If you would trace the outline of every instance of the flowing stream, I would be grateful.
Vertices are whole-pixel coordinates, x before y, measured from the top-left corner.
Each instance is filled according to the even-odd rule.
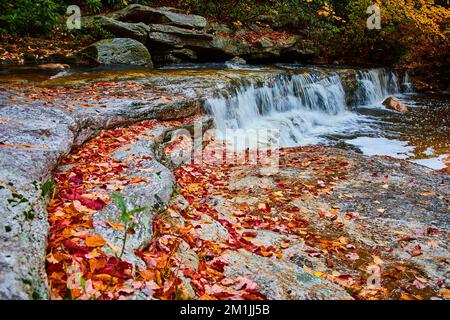
[[[395,72],[385,69],[360,70],[356,74],[357,89],[352,93],[346,92],[340,76],[334,72],[322,73],[312,72],[279,76],[273,83],[258,84],[252,83],[242,85],[233,92],[207,100],[207,109],[214,117],[218,136],[223,139],[227,139],[230,131],[239,130],[242,140],[249,139],[246,133],[255,130],[274,129],[278,131],[278,144],[282,147],[322,144],[331,145],[341,142],[356,147],[362,152],[369,155],[386,155],[411,160],[438,170],[444,167],[443,158],[450,153],[449,108],[448,97],[413,95],[408,73],[404,75],[401,84]],[[401,98],[413,112],[404,115],[386,109],[382,104],[385,98],[392,95]]]
[[[57,73],[25,66],[18,68],[0,68],[0,82],[17,84],[37,82],[41,85],[61,85],[101,79],[106,82],[121,79],[133,79],[138,82],[153,78],[161,79],[161,85],[155,88],[155,98],[161,89],[169,88],[181,95],[194,95],[205,92],[205,86],[214,91],[214,85],[210,86],[202,80],[221,76],[234,81],[229,88],[217,87],[219,93],[206,101],[206,110],[213,115],[219,138],[227,139],[227,130],[235,131],[232,138],[244,141],[239,147],[246,147],[254,137],[246,132],[270,129],[277,133],[276,142],[281,147],[299,146],[316,144],[335,145],[360,151],[368,155],[387,155],[416,162],[434,169],[445,168],[444,159],[450,152],[450,96],[446,94],[414,94],[409,73],[405,72],[399,77],[396,72],[386,69],[366,69],[357,71],[340,67],[325,67],[279,64],[272,66],[237,65],[229,64],[218,64],[178,65],[152,70],[133,70],[124,68],[74,69]],[[382,103],[387,96],[396,96],[406,103],[411,112],[403,114],[386,109]],[[274,74],[265,81],[260,77],[252,77],[256,74]],[[123,91],[124,99],[132,100],[137,98],[132,94]],[[256,143],[266,143],[258,138]],[[165,84],[165,78],[173,80]],[[349,87],[348,78],[353,87]]]

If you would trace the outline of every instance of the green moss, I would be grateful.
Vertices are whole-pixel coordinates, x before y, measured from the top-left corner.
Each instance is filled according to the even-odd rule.
[[[34,300],[41,300],[41,295],[38,293],[40,292],[34,291],[33,290],[32,297]]]
[[[7,198],[7,202],[13,207],[15,207],[22,203],[28,202],[28,199],[17,193],[13,192],[12,197],[14,198],[8,199]]]

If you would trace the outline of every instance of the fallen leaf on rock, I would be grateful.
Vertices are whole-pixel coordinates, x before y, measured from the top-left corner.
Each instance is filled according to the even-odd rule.
[[[238,277],[237,279],[236,277],[236,282],[233,286],[234,289],[239,290],[247,289],[248,290],[256,290],[258,286],[255,282],[247,278],[243,277]]]
[[[107,224],[112,227],[112,228],[116,230],[121,231],[125,230],[125,226],[123,224],[111,222],[112,221],[107,221]]]
[[[450,290],[445,288],[442,288],[439,292],[441,296],[445,298],[446,299],[450,299]]]
[[[413,284],[417,289],[423,289],[427,286],[425,284],[420,281],[416,280],[415,281],[414,279]]]
[[[372,258],[373,256],[373,260],[375,264],[379,265],[384,263],[384,261],[378,256],[373,255]]]
[[[135,177],[131,179],[130,182],[132,184],[137,184],[143,182],[148,183],[149,181],[148,179],[140,177]]]
[[[286,242],[283,243],[279,246],[284,249],[288,248],[289,246],[290,248],[290,243]]]
[[[356,253],[352,252],[346,255],[346,257],[347,257],[351,260],[357,260],[359,259],[359,255]]]
[[[106,241],[102,238],[104,237],[98,236],[87,236],[85,240],[88,247],[100,247],[106,244]]]

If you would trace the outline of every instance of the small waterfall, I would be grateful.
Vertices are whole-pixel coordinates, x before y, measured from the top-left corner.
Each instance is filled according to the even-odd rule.
[[[357,105],[370,105],[381,102],[388,96],[394,94],[399,93],[399,83],[398,78],[395,72],[384,69],[373,69],[371,70],[358,71],[356,77],[358,84],[355,100]]]
[[[334,135],[355,133],[368,128],[367,119],[355,112],[351,112],[346,104],[346,93],[338,73],[331,73],[327,75],[312,72],[308,74],[285,74],[278,77],[273,81],[258,85],[254,83],[243,85],[231,93],[214,98],[207,99],[206,110],[214,116],[218,139],[228,139],[227,130],[257,130],[261,129],[278,131],[278,145],[285,147],[321,143],[327,136]],[[357,71],[356,78],[358,86],[353,100],[359,105],[374,105],[382,107],[381,102],[388,96],[399,92],[399,82],[395,73],[384,69]],[[248,135],[241,133],[239,139],[248,139]]]
[[[409,73],[408,70],[405,70],[403,78],[402,87],[402,89],[404,93],[413,93],[413,85],[410,81]]]
[[[316,143],[320,140],[319,136],[330,133],[336,132],[344,128],[343,122],[354,118],[355,114],[347,111],[345,101],[345,92],[339,77],[336,73],[325,77],[312,73],[305,75],[282,75],[274,83],[257,86],[253,84],[241,87],[229,96],[222,96],[208,100],[206,106],[207,110],[214,115],[217,130],[222,134],[228,129],[276,129],[279,133],[279,142],[281,146],[292,146]]]

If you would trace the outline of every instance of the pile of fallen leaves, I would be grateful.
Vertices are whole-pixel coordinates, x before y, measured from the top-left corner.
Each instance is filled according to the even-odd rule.
[[[47,269],[52,297],[56,299],[67,298],[112,298],[117,297],[114,292],[120,288],[126,280],[131,278],[131,265],[114,257],[108,257],[100,248],[106,243],[100,236],[90,233],[93,228],[92,214],[101,209],[110,201],[109,190],[120,191],[124,185],[130,183],[123,174],[127,167],[125,163],[118,161],[109,155],[120,147],[138,139],[144,130],[155,125],[153,121],[130,127],[105,131],[98,137],[87,143],[64,160],[61,165],[71,167],[66,171],[55,174],[56,191],[48,206],[50,229],[47,260]],[[115,226],[115,222],[111,222],[111,226]]]
[[[94,233],[92,216],[96,212],[103,209],[110,200],[112,192],[121,190],[128,184],[145,182],[129,180],[124,174],[129,168],[126,160],[122,162],[111,157],[112,152],[144,136],[148,136],[148,131],[157,125],[154,120],[129,127],[104,131],[100,136],[88,142],[64,160],[60,167],[66,169],[55,174],[56,188],[48,207],[50,227],[47,259],[47,271],[52,299],[123,299],[138,291],[146,292],[150,297],[165,299],[182,299],[191,298],[181,283],[180,275],[190,278],[197,297],[205,299],[231,298],[258,299],[265,298],[256,289],[256,284],[245,278],[227,279],[223,276],[224,262],[219,259],[209,259],[236,245],[215,243],[199,240],[196,236],[191,221],[195,220],[193,213],[182,228],[176,227],[167,222],[163,215],[153,223],[153,240],[147,249],[136,253],[146,264],[147,268],[137,267],[115,256],[108,256],[101,247],[108,246],[115,252],[120,250]],[[198,254],[202,256],[198,270],[182,267],[175,255],[181,240],[198,250]],[[124,230],[124,226],[118,221],[108,221],[109,226],[117,230]],[[221,282],[228,290],[220,291],[214,286]],[[182,122],[173,121],[164,123],[168,126],[179,126]],[[178,210],[176,207],[168,210]]]
[[[225,38],[231,38],[244,40],[250,45],[254,45],[263,39],[267,39],[275,46],[288,46],[288,40],[292,38],[295,35],[286,31],[269,31],[261,30],[257,32],[249,30],[245,30],[247,31],[243,35],[235,34],[221,34],[218,36]]]
[[[57,188],[48,206],[50,231],[47,259],[47,271],[53,299],[127,299],[136,294],[143,293],[148,297],[160,299],[266,299],[256,283],[245,277],[226,277],[227,253],[242,249],[268,259],[295,259],[295,254],[286,255],[285,251],[292,245],[291,239],[302,239],[307,247],[305,253],[313,259],[321,259],[328,271],[318,271],[307,265],[302,267],[312,274],[337,284],[359,299],[385,299],[389,298],[416,299],[426,298],[434,294],[426,286],[427,280],[411,266],[395,261],[387,263],[392,247],[371,247],[358,242],[345,232],[343,226],[346,221],[358,220],[360,216],[355,212],[339,212],[339,208],[314,208],[314,212],[295,204],[295,199],[305,203],[332,193],[335,186],[345,181],[352,166],[343,157],[327,155],[323,147],[304,147],[281,149],[279,153],[281,173],[269,173],[277,186],[251,185],[243,189],[232,189],[231,184],[239,177],[253,176],[265,178],[258,163],[218,162],[206,156],[201,162],[183,165],[174,171],[179,189],[168,209],[157,215],[153,221],[153,238],[148,247],[135,252],[145,264],[136,266],[115,256],[107,255],[102,248],[108,245],[114,253],[119,250],[94,233],[92,215],[103,208],[110,200],[112,191],[120,192],[127,184],[146,182],[129,179],[124,174],[131,164],[110,157],[113,151],[148,135],[148,130],[163,124],[150,121],[129,127],[105,131],[65,159],[55,177]],[[227,233],[225,239],[204,240],[197,231],[204,224],[219,223]],[[284,240],[273,245],[265,245],[255,240],[259,230],[269,230],[285,236]],[[380,288],[366,290],[368,266],[381,275],[384,282]],[[180,253],[189,250],[195,255],[199,265],[188,264]],[[184,139],[178,139],[164,148],[167,155],[180,149],[175,144],[185,144]],[[108,221],[109,226],[117,230],[126,230],[120,221]],[[414,238],[403,238],[394,246],[405,247]],[[292,172],[293,176],[304,174],[308,179],[287,178],[285,172]],[[422,254],[418,244],[410,252],[412,257]],[[216,148],[216,155],[224,152],[220,143]],[[217,196],[225,201],[218,210]],[[176,127],[182,123],[176,121],[165,124]],[[236,202],[236,198],[249,200]],[[186,202],[183,206],[179,196]]]
[[[49,60],[50,56],[54,55],[59,57],[63,56],[67,57],[72,56],[75,52],[89,44],[93,40],[90,38],[74,37],[64,33],[56,32],[49,38],[17,37],[7,35],[3,35],[0,40],[0,64],[22,64],[26,62],[40,62]]]

